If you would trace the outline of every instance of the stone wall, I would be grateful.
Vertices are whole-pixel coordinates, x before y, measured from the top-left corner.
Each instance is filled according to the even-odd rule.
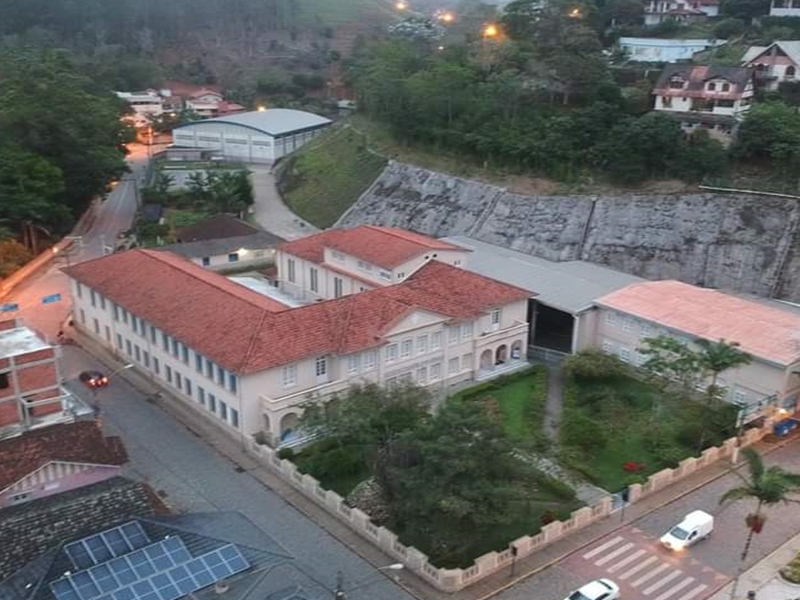
[[[800,252],[796,247],[796,232],[800,219],[797,200],[761,195],[703,193],[678,195],[570,196],[529,196],[512,193],[501,187],[427,171],[407,164],[390,162],[382,174],[338,222],[341,227],[366,223],[402,227],[439,237],[449,235],[469,235],[478,239],[552,260],[587,260],[650,279],[676,279],[698,285],[800,300]]]

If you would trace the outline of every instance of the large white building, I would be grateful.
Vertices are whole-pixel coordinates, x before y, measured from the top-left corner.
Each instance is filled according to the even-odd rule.
[[[620,49],[624,50],[628,59],[637,62],[666,62],[691,61],[694,54],[726,43],[725,41],[706,39],[671,39],[636,37],[620,37],[619,42]]]
[[[171,253],[136,249],[85,262],[65,270],[71,280],[75,326],[127,361],[232,433],[256,435],[276,444],[292,438],[304,403],[341,393],[354,383],[414,381],[441,395],[467,382],[485,379],[524,366],[528,342],[527,302],[534,293],[455,267],[457,246],[406,232],[371,227],[367,232],[372,245],[362,244],[364,229],[340,230],[333,249],[326,245],[326,237],[313,236],[324,254],[338,252],[333,264],[307,263],[301,284],[300,253],[290,268],[291,246],[281,249],[285,260],[279,263],[279,280],[291,283],[293,269],[297,296],[337,297],[335,278],[348,273],[355,280],[361,277],[363,264],[382,265],[389,256],[409,267],[400,279],[393,270],[394,281],[373,281],[370,291],[349,290],[341,297],[296,307],[257,292]],[[317,282],[331,280],[329,292],[313,292],[312,268],[317,269]],[[444,252],[454,253],[444,263]]]
[[[308,112],[288,109],[269,109],[262,111],[253,111],[188,123],[175,128],[173,132],[174,146],[218,150],[221,156],[234,160],[256,163],[270,163],[296,150],[315,137],[332,122],[328,119]]]

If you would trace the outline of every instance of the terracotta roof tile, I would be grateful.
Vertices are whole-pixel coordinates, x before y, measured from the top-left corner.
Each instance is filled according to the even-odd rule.
[[[391,325],[414,309],[429,310],[449,319],[467,319],[494,307],[536,295],[531,292],[432,260],[402,283],[336,299],[291,309],[249,290],[195,264],[164,252],[132,250],[79,264],[65,270],[68,275],[85,284],[233,372],[243,374],[254,373],[316,355],[350,352],[383,344],[382,336]]]
[[[396,228],[362,225],[351,229],[333,229],[280,245],[278,249],[316,263],[321,264],[324,259],[324,247],[331,248],[384,268],[392,269],[419,255],[436,250],[467,250],[456,245],[427,236]]]
[[[81,421],[69,424],[59,424],[28,432],[16,437],[0,441],[0,491],[50,462],[57,461],[112,465],[123,465],[128,459],[124,446],[118,437],[105,437],[94,421]]]
[[[633,284],[598,299],[597,304],[624,312],[695,337],[716,341],[723,339],[730,342],[739,342],[742,350],[754,356],[784,365],[788,365],[800,360],[800,315],[798,314],[713,290],[702,288],[672,280]]]

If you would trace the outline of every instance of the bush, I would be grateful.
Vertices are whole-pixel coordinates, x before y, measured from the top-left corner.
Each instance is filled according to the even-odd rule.
[[[576,377],[590,379],[598,379],[618,377],[627,373],[627,365],[620,360],[617,356],[603,353],[602,351],[594,349],[579,352],[566,360],[564,363],[564,371],[568,377]]]
[[[283,448],[278,451],[277,455],[281,459],[291,460],[294,458],[295,454],[292,448]]]
[[[726,39],[740,35],[745,32],[745,24],[741,19],[735,18],[725,18],[716,25],[714,29],[714,34],[717,38]]]
[[[606,432],[592,419],[581,411],[576,409],[566,409],[562,417],[561,428],[561,440],[562,444],[580,449],[587,454],[603,449],[607,443]]]
[[[354,475],[361,471],[363,464],[363,458],[360,452],[355,447],[338,447],[325,451],[318,451],[313,453],[305,459],[298,462],[298,468],[318,479],[326,478],[333,479]]]
[[[796,584],[800,584],[800,553],[788,564],[779,571],[782,578],[791,583]]]
[[[576,497],[576,493],[570,486],[559,480],[542,473],[541,477],[537,482],[540,489],[547,490],[549,491],[561,499],[567,501],[573,501]]]

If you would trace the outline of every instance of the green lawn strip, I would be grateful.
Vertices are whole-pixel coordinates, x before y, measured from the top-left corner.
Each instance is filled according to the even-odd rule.
[[[376,179],[386,165],[386,159],[369,151],[364,136],[345,125],[333,128],[303,148],[295,155],[290,157],[280,171],[280,187],[283,198],[289,207],[301,217],[318,227],[325,228],[332,226],[336,221]]]

